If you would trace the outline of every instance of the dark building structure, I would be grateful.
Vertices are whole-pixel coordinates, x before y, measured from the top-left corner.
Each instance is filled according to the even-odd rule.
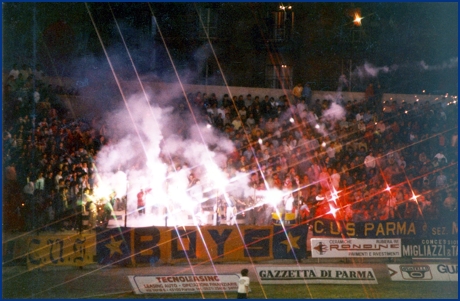
[[[81,64],[81,58],[94,65],[106,65],[105,50],[119,60],[120,66],[126,70],[131,68],[127,52],[131,55],[138,71],[143,74],[152,74],[166,81],[177,80],[176,71],[186,83],[292,89],[295,84],[309,82],[314,90],[337,90],[339,76],[344,75],[352,82],[346,89],[353,91],[364,91],[369,82],[380,83],[385,91],[391,93],[418,93],[437,90],[457,94],[458,64],[453,61],[458,55],[458,3],[382,3],[308,2],[304,3],[256,2],[252,3],[218,2],[209,3],[169,2],[161,3],[95,2],[88,3],[8,3],[3,6],[4,42],[4,64],[10,68],[13,63],[36,59],[46,66],[54,66],[53,70],[47,70],[48,74],[55,76],[71,76],[74,69],[71,64]],[[375,76],[356,76],[356,69],[368,61],[381,71]],[[133,71],[127,71],[121,76],[134,77]]]

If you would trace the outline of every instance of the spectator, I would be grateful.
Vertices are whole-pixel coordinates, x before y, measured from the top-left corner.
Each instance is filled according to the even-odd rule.
[[[9,73],[9,76],[12,76],[15,81],[18,77],[20,73],[19,69],[18,71],[18,66],[15,62],[15,64],[13,64],[12,68]]]
[[[304,99],[307,106],[309,108],[311,107],[312,91],[309,83],[306,83],[303,88],[301,93],[301,97]]]
[[[299,83],[293,88],[292,92],[291,92],[294,98],[295,104],[301,99],[302,95],[303,87],[301,83]]]

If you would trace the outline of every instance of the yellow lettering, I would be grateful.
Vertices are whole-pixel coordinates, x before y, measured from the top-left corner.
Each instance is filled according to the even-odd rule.
[[[324,225],[322,221],[318,220],[314,223],[315,231],[315,233],[323,233],[324,231]],[[322,227],[319,227],[320,226]]]
[[[330,234],[336,234],[334,235],[340,234],[340,228],[339,230],[338,225],[336,229],[335,227],[333,226],[337,224],[334,222],[330,222]]]
[[[396,226],[394,222],[387,222],[386,227],[387,225],[387,235],[391,235],[390,234],[391,231],[392,235],[395,235],[395,232]]]
[[[398,222],[397,225],[397,233],[400,234],[405,234],[406,232],[406,223],[405,220],[402,224]]]
[[[368,231],[370,231],[374,229],[374,224],[372,223],[365,223],[364,228],[364,235],[366,236],[368,235]]]
[[[382,223],[379,223],[377,228],[376,235],[376,236],[381,235],[385,236],[386,235],[385,230]]]
[[[346,225],[347,235],[351,237],[354,236],[355,236],[356,232],[355,231],[355,224],[353,223],[347,223]]]
[[[412,223],[414,222],[410,223],[409,228],[407,233],[408,235],[410,234],[414,234],[415,236],[416,232],[416,228],[414,223]]]

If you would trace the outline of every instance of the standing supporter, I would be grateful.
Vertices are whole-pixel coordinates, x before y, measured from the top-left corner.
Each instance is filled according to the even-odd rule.
[[[242,269],[241,272],[241,276],[238,281],[237,299],[248,299],[249,290],[250,280],[248,276],[248,269]]]
[[[293,89],[291,93],[294,98],[294,104],[297,104],[298,100],[299,102],[302,96],[303,87],[301,83],[298,83]]]
[[[312,91],[309,83],[306,83],[303,88],[302,90],[301,97],[304,98],[306,104],[309,109],[311,105],[312,94]]]

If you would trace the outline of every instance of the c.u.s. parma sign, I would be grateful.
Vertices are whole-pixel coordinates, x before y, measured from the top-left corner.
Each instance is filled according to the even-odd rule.
[[[429,221],[417,220],[372,221],[364,222],[360,222],[344,221],[328,219],[317,219],[312,222],[312,226],[313,236],[332,237],[363,238],[416,238],[455,239],[458,235],[458,224],[456,220]]]
[[[97,260],[99,264],[109,264],[132,265],[149,263],[153,264],[159,260],[163,262],[191,261],[196,262],[215,262],[305,258],[306,250],[308,225],[297,225],[292,227],[272,226],[234,226],[174,227],[119,228],[107,229],[97,234]]]

